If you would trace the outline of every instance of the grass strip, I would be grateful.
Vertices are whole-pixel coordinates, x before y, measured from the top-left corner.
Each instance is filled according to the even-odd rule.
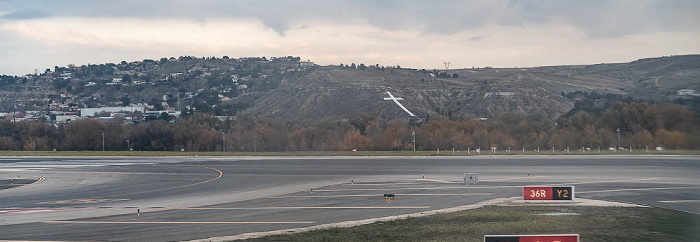
[[[515,207],[487,206],[479,209],[385,222],[380,222],[348,228],[332,228],[287,235],[269,236],[246,241],[483,241],[483,235],[534,234],[580,234],[580,241],[700,241],[700,216],[671,210],[656,208],[590,207]],[[563,213],[565,216],[555,216],[541,215],[549,213]]]

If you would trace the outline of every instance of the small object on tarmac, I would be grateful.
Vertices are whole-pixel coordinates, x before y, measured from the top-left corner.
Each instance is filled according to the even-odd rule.
[[[140,209],[137,209],[137,217],[140,217]]]
[[[313,188],[312,189],[311,187],[310,192],[313,193]]]
[[[531,174],[529,170],[528,172],[528,176],[531,176]]]
[[[394,194],[384,194],[384,199],[388,202],[390,202],[395,201],[395,197]]]
[[[352,178],[351,180],[351,184],[354,184],[354,180]]]
[[[463,176],[463,180],[465,185],[476,184],[480,183],[479,182],[479,174],[477,173],[464,173]]]
[[[422,174],[422,178],[425,179],[425,174]]]

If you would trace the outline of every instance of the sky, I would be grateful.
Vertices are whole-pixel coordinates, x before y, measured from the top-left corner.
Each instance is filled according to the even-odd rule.
[[[478,67],[520,67],[627,62],[642,58],[700,53],[700,0],[585,0],[519,0],[443,1],[359,0],[336,1],[330,0],[249,1],[221,0],[138,0],[104,1],[82,0],[0,0],[0,75],[22,75],[57,66],[96,64],[185,56],[248,57],[298,56],[322,65],[359,63],[443,70],[447,61],[450,69]]]

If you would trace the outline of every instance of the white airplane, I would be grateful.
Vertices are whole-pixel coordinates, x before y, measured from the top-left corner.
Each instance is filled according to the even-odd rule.
[[[388,98],[384,98],[384,100],[392,100],[400,107],[411,116],[414,117],[416,116],[408,110],[407,109],[407,108],[402,105],[402,104],[397,101],[402,100],[403,100],[403,98],[399,98],[395,97],[388,91],[385,92],[390,96]]]

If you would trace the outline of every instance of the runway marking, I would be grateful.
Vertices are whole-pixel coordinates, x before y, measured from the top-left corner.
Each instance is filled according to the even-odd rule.
[[[165,221],[161,222],[155,221],[44,221],[40,223],[54,223],[77,224],[311,224],[317,221],[277,221],[267,222],[245,221],[182,221]]]
[[[442,190],[461,189],[485,189],[500,188],[504,188],[523,187],[521,186],[491,186],[475,185],[477,186],[471,185],[473,186],[468,186],[448,187],[412,187],[408,188],[394,189],[397,190]]]
[[[522,185],[506,186],[483,186],[476,185],[478,186],[465,186],[443,187],[411,187],[389,188],[359,188],[337,189],[316,189],[314,188],[313,192],[333,192],[356,191],[376,191],[399,190],[441,190],[464,189],[480,189],[505,188],[509,188],[522,187]],[[519,178],[506,178],[502,179],[496,179],[499,180],[504,180],[521,179]],[[548,177],[546,176],[537,176],[534,178],[544,177]],[[301,192],[307,192],[306,190]],[[458,184],[462,184],[461,182]]]
[[[28,210],[0,210],[0,214],[24,214],[33,213],[48,212],[52,212],[57,210],[49,209],[48,209],[30,210],[32,209]]]
[[[357,183],[357,182],[353,184],[347,183],[340,184],[338,185],[357,186],[378,186],[397,185],[416,185],[427,184],[425,185],[434,184],[439,184],[439,182],[407,182],[387,183]],[[423,179],[416,179],[419,180],[425,180]]]
[[[200,166],[195,166],[209,169],[217,171],[220,174],[215,178],[195,183],[184,185],[164,188],[151,190],[132,193],[113,195],[105,196],[101,196],[104,197],[108,197],[123,196],[140,194],[153,192],[169,190],[183,188],[193,186],[210,182],[214,181],[223,177],[223,172],[220,170],[212,167]]]
[[[620,189],[603,190],[597,191],[587,191],[579,192],[581,191],[576,191],[577,194],[598,193],[604,192],[608,192],[629,191],[636,191],[657,190],[665,190],[686,189],[695,189],[700,188],[700,187],[660,187],[658,188],[640,188]]]
[[[549,177],[547,176],[526,176],[522,177],[506,178],[498,179],[480,180],[481,181],[498,181],[515,180],[523,179],[536,178],[540,178]]]
[[[14,187],[26,185],[28,184],[0,184],[0,186]]]
[[[549,184],[549,186],[569,185],[573,185],[590,184],[605,183],[624,182],[635,181],[639,181],[656,180],[660,178],[641,178],[639,179],[634,179],[618,180],[598,181],[585,182],[571,183],[553,184]]]
[[[425,194],[417,194],[413,193],[415,194],[394,194],[397,196],[457,196],[476,195],[491,195],[495,193],[445,193]]]
[[[482,181],[499,181],[514,180],[525,179],[534,178],[538,178],[549,177],[547,176],[525,176],[523,177],[503,178],[499,179],[495,179],[479,180]],[[449,181],[445,180],[427,179],[418,179],[416,180],[423,181],[429,181],[438,183],[453,184],[461,184],[464,182],[460,181]]]
[[[666,201],[660,201],[658,202],[667,203],[678,203],[695,202],[700,202],[700,200],[670,200]]]
[[[430,179],[426,179],[422,178],[424,179],[418,179],[416,180],[429,181],[439,183],[463,183],[461,182],[450,181],[444,180]]]
[[[106,202],[123,201],[130,200],[128,199],[70,199],[68,200],[60,200],[44,202],[39,202],[35,204],[90,204]]]
[[[401,188],[386,189],[370,188],[362,189],[364,188],[358,188],[356,189],[314,189],[313,192],[331,192],[350,191],[375,191],[394,190],[401,190]]]
[[[178,186],[151,190],[136,192],[132,193],[120,194],[103,196],[92,198],[77,199],[63,200],[54,201],[40,202],[36,204],[62,204],[69,203],[72,201],[76,201],[79,203],[87,203],[84,201],[105,200],[109,200],[105,198],[113,197],[133,195],[153,192],[169,190],[188,187],[192,186],[206,183],[214,181],[223,177],[223,172],[220,170],[215,168],[203,166],[195,166],[209,169],[217,171],[219,173],[218,176],[212,179],[190,184]],[[42,176],[38,182],[45,180]],[[121,199],[114,199],[117,200],[121,200]],[[122,199],[125,200],[129,199]]]
[[[286,196],[268,197],[273,199],[294,198],[326,198],[349,197],[383,197],[383,194],[363,194],[361,195],[320,195],[298,196]],[[464,196],[475,195],[473,196],[482,195],[492,195],[495,193],[438,193],[432,194],[424,193],[426,194],[411,193],[406,194],[394,194],[397,196]]]
[[[175,210],[256,210],[279,209],[421,209],[430,208],[430,206],[398,206],[394,207],[378,206],[373,206],[361,207],[357,206],[353,207],[354,206],[338,207],[314,207],[306,206],[308,207],[301,206],[297,207],[236,207],[214,208],[175,208]]]
[[[294,196],[296,195],[288,196],[283,196],[267,197],[270,198],[274,199],[293,198],[311,198],[315,197],[319,198],[328,197],[377,197],[381,195],[372,194],[374,195],[319,195],[299,196]]]
[[[47,179],[44,177],[37,177],[37,180],[31,183],[27,184],[4,184],[10,187],[8,188],[6,188],[6,190],[13,189],[17,189],[17,188],[29,186],[34,185],[41,183]]]
[[[403,190],[440,190],[463,189],[474,189],[497,188],[504,188],[519,187],[523,186],[455,186],[453,187],[410,187],[388,188],[360,188],[338,189],[314,189],[313,192],[333,192],[356,191],[372,191]],[[309,192],[307,191],[301,191],[304,192]]]

